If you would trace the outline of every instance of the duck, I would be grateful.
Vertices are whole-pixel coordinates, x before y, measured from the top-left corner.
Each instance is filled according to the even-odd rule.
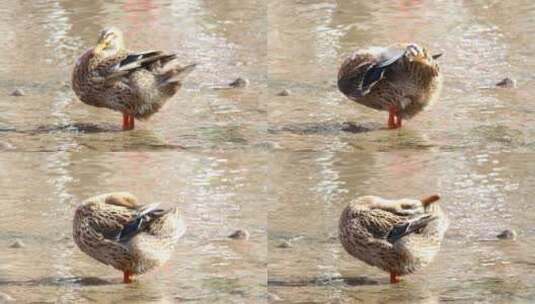
[[[433,55],[425,48],[415,43],[401,43],[385,47],[371,47],[364,49],[360,49],[344,60],[338,72],[338,78],[337,85],[340,92],[353,101],[376,110],[388,111],[389,115],[387,125],[389,129],[397,129],[402,127],[402,120],[411,118],[428,106],[434,103],[439,97],[442,85],[442,76],[436,60],[441,57],[441,53]]]
[[[178,240],[186,231],[185,223],[178,208],[171,208],[166,210],[158,208],[159,203],[142,205],[133,194],[126,192],[113,192],[95,196],[86,200],[76,208],[73,221],[73,237],[76,244],[81,251],[100,262],[123,272],[123,283],[131,283],[133,277],[150,271],[164,264],[170,257]]]
[[[147,119],[159,110],[181,88],[183,79],[195,68],[196,64],[180,66],[176,63],[176,54],[155,51],[131,52],[126,49],[122,31],[116,27],[110,27],[104,29],[100,32],[96,46],[85,51],[76,61],[72,74],[72,88],[76,95],[83,103],[97,107],[103,107],[123,113],[123,130],[132,130],[135,126],[135,119]]]
[[[446,215],[437,203],[440,197],[435,194],[420,200],[416,199],[400,199],[390,200],[375,196],[362,196],[350,202],[341,214],[339,221],[339,239],[346,252],[369,265],[377,267],[390,273],[390,283],[400,283],[400,277],[421,270],[431,262],[439,251],[445,233],[449,225],[449,221]]]

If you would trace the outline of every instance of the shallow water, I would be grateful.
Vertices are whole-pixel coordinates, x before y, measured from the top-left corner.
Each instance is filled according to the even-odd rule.
[[[264,144],[262,134],[265,129],[265,110],[260,100],[265,87],[266,61],[265,7],[253,1],[233,1],[224,6],[217,1],[143,1],[87,2],[83,5],[77,1],[42,1],[20,2],[15,0],[0,4],[1,24],[7,35],[0,40],[0,64],[4,72],[0,76],[0,91],[4,96],[0,105],[0,149],[19,151],[92,151],[147,151],[176,150],[182,147],[201,149],[223,148],[234,149]],[[118,133],[122,119],[119,113],[87,106],[79,101],[70,88],[71,71],[77,56],[96,43],[98,32],[104,27],[113,24],[124,30],[127,47],[134,50],[158,49],[176,52],[181,64],[198,63],[195,71],[190,74],[176,97],[167,103],[163,110],[145,122],[138,122],[134,132]],[[249,79],[251,86],[237,90],[214,90],[213,87],[226,85],[239,77]],[[8,95],[16,88],[24,89],[25,96],[15,97]],[[28,15],[22,21],[19,15]]]
[[[266,216],[256,210],[266,208],[267,199],[263,193],[265,167],[261,160],[256,162],[247,152],[200,154],[168,152],[154,153],[141,152],[99,153],[60,152],[56,153],[5,153],[0,163],[3,194],[0,218],[0,254],[2,263],[0,267],[0,290],[23,302],[69,302],[79,298],[81,303],[104,302],[171,303],[183,300],[219,302],[223,303],[259,300],[265,299],[266,281]],[[143,276],[131,286],[123,285],[121,273],[97,262],[84,255],[75,245],[71,235],[72,217],[78,202],[97,193],[110,192],[118,190],[130,190],[143,202],[160,202],[164,206],[178,206],[186,219],[187,233],[179,241],[171,261],[159,271]],[[238,228],[247,229],[251,235],[249,241],[231,240],[226,237]],[[24,248],[9,248],[16,238],[24,243]]]
[[[466,303],[482,302],[505,303],[528,303],[535,300],[534,277],[535,240],[532,236],[535,213],[530,211],[531,197],[534,186],[534,100],[533,53],[535,48],[528,38],[535,32],[535,5],[528,1],[518,1],[513,4],[494,1],[373,1],[271,1],[269,7],[269,43],[268,56],[270,92],[275,93],[287,87],[295,94],[270,100],[268,108],[271,136],[278,150],[270,163],[273,191],[278,196],[269,213],[268,264],[268,289],[273,298],[296,303],[434,303],[443,302]],[[388,274],[359,262],[346,253],[337,240],[337,222],[341,211],[351,199],[361,195],[372,194],[393,198],[402,197],[417,198],[439,192],[443,198],[441,204],[448,212],[451,224],[439,256],[427,270],[405,278],[400,285],[388,285]],[[398,40],[421,42],[443,56],[439,59],[445,80],[443,92],[439,101],[434,107],[407,122],[402,130],[391,132],[374,123],[386,123],[386,114],[355,105],[336,92],[335,83],[337,68],[345,56],[359,46],[388,44]],[[518,241],[497,241],[495,236],[506,227],[520,232]],[[517,89],[496,89],[493,84],[505,77],[517,78]],[[367,127],[343,133],[344,121]]]
[[[255,303],[270,302],[305,303],[424,303],[455,302],[529,303],[535,301],[534,213],[530,211],[535,165],[534,67],[535,4],[530,1],[278,1],[226,1],[204,0],[172,1],[9,1],[0,4],[0,129],[0,166],[0,291],[22,302],[137,303]],[[148,121],[138,123],[134,131],[120,131],[121,114],[81,104],[70,90],[70,73],[76,57],[95,42],[98,31],[110,23],[123,29],[128,47],[135,50],[150,48],[176,51],[182,63],[199,62],[176,97]],[[72,213],[82,199],[108,191],[131,191],[143,201],[181,207],[189,228],[168,265],[128,286],[120,284],[120,273],[85,256],[74,244],[71,237]],[[404,278],[401,284],[389,285],[387,275],[350,257],[337,241],[337,223],[340,212],[352,198],[365,194],[415,198],[439,192],[451,222],[441,253],[426,270]],[[407,122],[400,131],[385,130],[386,114],[362,107],[346,99],[336,90],[336,74],[341,61],[356,48],[369,45],[383,45],[398,41],[417,41],[444,55],[439,59],[445,80],[441,98],[432,108]],[[240,227],[252,233],[249,241],[231,241],[226,236]],[[519,233],[517,241],[497,241],[495,235],[507,227]],[[215,90],[239,77],[250,80],[246,88]],[[493,85],[505,77],[517,79],[517,89],[498,89]],[[17,238],[26,245],[22,248],[8,248]],[[9,96],[16,87],[26,92],[22,97]],[[290,91],[289,96],[277,96],[284,88]]]

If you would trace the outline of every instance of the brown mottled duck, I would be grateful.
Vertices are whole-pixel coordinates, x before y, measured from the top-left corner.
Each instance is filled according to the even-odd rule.
[[[390,283],[399,283],[399,276],[407,275],[421,269],[431,262],[439,250],[441,242],[449,224],[447,217],[438,205],[439,195],[434,195],[421,200],[409,199],[389,200],[374,196],[363,196],[353,201],[343,210],[339,222],[339,237],[342,245],[349,254],[368,264],[379,268],[390,273]]]
[[[358,103],[377,110],[389,111],[388,128],[394,129],[402,127],[402,119],[409,119],[438,99],[441,88],[442,79],[438,64],[434,61],[442,54],[431,55],[426,49],[415,44],[400,44],[387,47],[374,47],[358,50],[343,62],[338,72],[338,88],[348,98]]]
[[[159,209],[157,204],[141,205],[132,194],[125,192],[118,192],[99,195],[86,200],[76,209],[73,222],[73,236],[76,244],[83,252],[102,263],[109,265],[123,272],[123,282],[128,283],[132,282],[132,275],[140,275],[158,267],[169,259],[179,238],[184,234],[186,227],[178,209],[174,208],[166,210]]]
[[[81,101],[89,105],[108,108],[123,113],[123,130],[130,130],[134,128],[134,119],[146,119],[158,111],[179,89],[182,85],[181,81],[193,70],[195,63],[184,67],[179,66],[175,63],[176,55],[159,51],[131,52],[125,49],[124,41],[122,33],[118,28],[112,27],[102,30],[96,46],[88,50],[77,59],[72,76],[72,88]]]

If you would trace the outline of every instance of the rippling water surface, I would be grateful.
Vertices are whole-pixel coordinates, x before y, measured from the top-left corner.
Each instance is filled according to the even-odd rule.
[[[22,302],[137,303],[250,303],[267,302],[302,303],[426,303],[455,302],[529,303],[535,301],[535,237],[535,213],[531,211],[535,168],[534,69],[535,4],[530,1],[427,1],[423,0],[375,1],[218,1],[214,0],[34,1],[9,0],[0,3],[0,147],[0,212],[0,291]],[[387,275],[348,256],[337,240],[337,218],[349,200],[370,193],[386,197],[418,197],[439,192],[452,223],[439,256],[427,270],[405,278],[400,285],[388,285]],[[199,63],[178,94],[147,122],[139,122],[134,131],[120,132],[121,114],[80,103],[70,89],[70,73],[76,56],[95,43],[97,32],[106,25],[117,25],[124,30],[127,46],[133,50],[159,49],[177,52],[180,63]],[[181,207],[189,228],[168,265],[130,285],[120,284],[120,273],[87,257],[76,248],[71,237],[71,220],[76,205],[87,197],[107,191],[131,191],[143,201]],[[407,122],[400,131],[384,130],[387,115],[350,102],[336,90],[336,74],[341,61],[357,47],[388,44],[398,41],[417,41],[444,55],[439,58],[445,81],[441,98],[434,107]],[[230,241],[226,236],[240,227],[251,233],[249,241]],[[506,228],[518,231],[517,241],[497,241],[495,235]],[[213,90],[240,77],[250,81],[245,88]],[[507,76],[517,80],[515,89],[498,89],[493,85]],[[23,89],[24,96],[9,96],[15,88]],[[23,248],[9,248],[16,239],[23,241]],[[290,96],[277,96],[285,88]]]

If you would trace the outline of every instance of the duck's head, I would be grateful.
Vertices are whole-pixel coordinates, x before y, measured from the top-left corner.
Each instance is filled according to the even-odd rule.
[[[93,51],[97,54],[101,54],[105,56],[113,55],[124,48],[124,44],[123,35],[120,29],[116,27],[109,27],[104,29],[100,32],[97,44]]]

